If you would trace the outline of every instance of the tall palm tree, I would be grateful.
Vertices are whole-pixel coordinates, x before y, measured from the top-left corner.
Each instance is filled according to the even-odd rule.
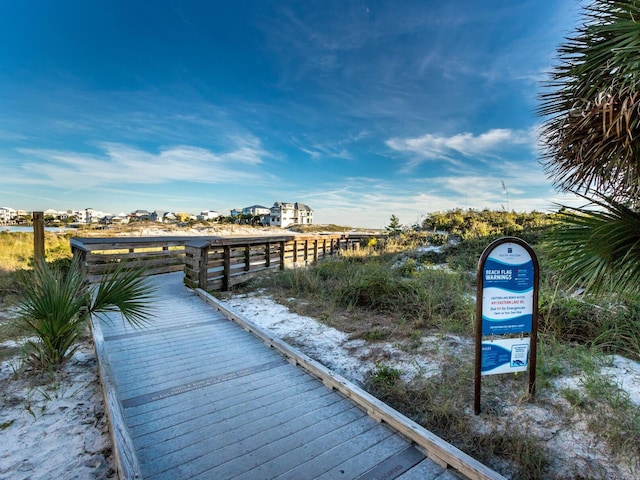
[[[66,273],[59,269],[52,268],[44,261],[36,263],[33,274],[24,285],[24,299],[19,305],[22,323],[35,339],[28,342],[29,362],[38,367],[56,367],[66,362],[77,349],[76,342],[90,317],[108,312],[119,311],[127,322],[136,327],[142,327],[152,315],[150,307],[155,293],[153,288],[146,284],[143,270],[130,266],[125,261],[103,276],[98,285],[88,286],[82,265],[75,256]]]
[[[553,177],[555,185],[562,190],[578,193],[598,207],[595,211],[588,208],[567,209],[563,212],[567,225],[556,232],[553,251],[558,264],[563,265],[565,274],[573,280],[579,280],[594,291],[610,286],[618,289],[639,291],[638,268],[640,261],[640,110],[640,0],[596,0],[586,8],[584,23],[558,50],[560,63],[554,68],[547,86],[550,90],[542,95],[538,113],[546,118],[541,137],[546,150],[543,157],[547,173]]]

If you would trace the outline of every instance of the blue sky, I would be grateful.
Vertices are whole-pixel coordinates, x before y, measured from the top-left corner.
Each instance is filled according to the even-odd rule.
[[[0,0],[0,206],[30,210],[91,208],[116,213],[140,209],[177,211],[228,210],[255,204],[270,206],[276,201],[308,203],[315,211],[315,222],[382,228],[395,213],[403,224],[413,224],[425,213],[453,208],[550,210],[555,202],[572,202],[554,191],[539,162],[535,110],[542,83],[555,60],[557,46],[577,25],[581,8],[575,0],[351,1],[347,0],[255,1],[172,1]]]

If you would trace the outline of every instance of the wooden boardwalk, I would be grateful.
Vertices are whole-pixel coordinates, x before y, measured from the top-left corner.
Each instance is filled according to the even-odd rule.
[[[464,478],[426,457],[422,450],[385,424],[377,421],[344,395],[331,388],[240,327],[184,286],[181,272],[152,277],[159,290],[155,319],[151,325],[138,331],[124,325],[117,314],[110,321],[94,320],[94,334],[121,477],[153,479],[375,479],[444,479]]]

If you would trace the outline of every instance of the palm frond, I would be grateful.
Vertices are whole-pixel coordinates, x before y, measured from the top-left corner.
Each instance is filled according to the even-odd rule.
[[[564,207],[560,214],[565,224],[551,233],[551,249],[552,261],[563,277],[595,293],[607,291],[623,291],[635,293],[640,292],[640,213],[629,208],[611,197],[601,196],[597,199],[591,199],[592,205],[599,208],[595,211],[589,206],[573,208]]]
[[[124,319],[136,327],[142,326],[152,315],[150,305],[154,295],[154,289],[147,285],[143,270],[123,263],[103,277],[97,287],[88,287],[82,263],[78,258],[74,258],[67,272],[51,268],[44,262],[37,263],[31,276],[24,286],[24,298],[19,306],[21,323],[38,339],[28,343],[29,357],[32,364],[41,367],[60,365],[73,355],[75,349],[74,345],[89,315],[115,311],[120,311]]]
[[[640,197],[640,58],[640,0],[595,0],[586,10],[584,25],[559,48],[559,65],[555,67],[547,84],[548,92],[541,95],[541,105],[538,110],[539,115],[548,117],[543,126],[541,139],[546,149],[543,158],[547,173],[554,177],[555,185],[566,191],[605,192],[618,199],[629,199],[637,202]]]
[[[125,320],[133,326],[138,328],[144,326],[153,315],[152,305],[156,295],[155,289],[147,283],[144,268],[137,267],[130,262],[121,262],[113,269],[104,275],[98,286],[89,310],[91,314],[99,314],[109,312],[120,312]]]
[[[73,352],[68,353],[70,347],[78,337],[80,327],[84,321],[83,310],[88,304],[88,299],[84,285],[84,278],[78,261],[73,261],[66,276],[60,270],[52,269],[44,262],[39,262],[35,266],[31,280],[24,285],[24,298],[18,307],[23,325],[38,338],[38,345],[31,354],[38,358],[38,363],[46,365],[51,359],[55,359],[54,364],[63,363]]]

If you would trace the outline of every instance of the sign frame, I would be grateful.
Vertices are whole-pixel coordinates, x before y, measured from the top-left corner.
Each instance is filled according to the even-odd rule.
[[[536,254],[528,243],[518,237],[508,236],[496,240],[486,247],[479,260],[477,274],[476,309],[475,366],[474,411],[477,416],[481,410],[480,400],[481,396],[482,360],[482,352],[483,336],[488,334],[493,338],[504,338],[506,334],[526,334],[530,336],[528,369],[529,375],[528,389],[529,395],[533,398],[535,394],[537,351],[538,309],[539,266]],[[484,309],[485,285],[486,279],[495,273],[495,278],[501,281],[510,282],[509,285],[516,285],[526,290],[513,294],[517,300],[511,303],[526,304],[523,306],[513,307],[513,312],[518,312],[517,308],[522,308],[525,313],[523,322],[504,329],[505,334],[501,334],[499,330],[493,331],[491,326],[485,326],[483,316]],[[527,268],[523,269],[521,282],[513,278],[513,271],[495,271],[485,272],[485,268],[491,254],[500,249],[509,248],[509,244],[513,244],[523,249],[530,258],[532,272]],[[531,323],[529,327],[528,320],[529,300],[530,304]],[[527,290],[530,282],[531,291]]]

